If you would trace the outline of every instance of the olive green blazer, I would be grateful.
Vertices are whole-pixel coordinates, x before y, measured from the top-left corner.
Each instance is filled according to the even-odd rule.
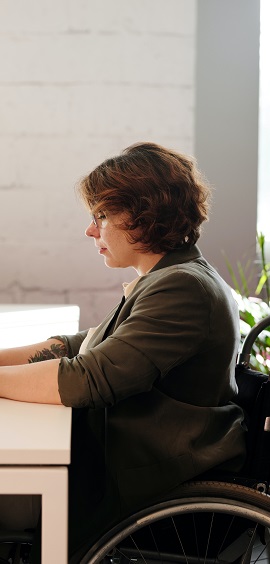
[[[235,364],[239,343],[239,313],[230,289],[221,277],[203,258],[195,245],[191,250],[183,248],[165,255],[149,273],[141,278],[116,315],[116,307],[106,318],[92,337],[85,354],[79,354],[79,348],[87,333],[81,332],[74,336],[60,336],[69,349],[69,358],[61,359],[59,370],[59,390],[63,404],[77,408],[87,408],[89,421],[99,441],[103,441],[101,430],[104,419],[104,408],[107,407],[106,438],[106,465],[116,487],[123,513],[153,500],[177,487],[180,483],[220,464],[233,471],[241,468],[245,455],[245,432],[242,426],[243,412],[233,401],[237,393],[235,378]]]

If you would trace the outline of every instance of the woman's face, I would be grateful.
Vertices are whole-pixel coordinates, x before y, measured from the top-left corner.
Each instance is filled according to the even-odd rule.
[[[135,245],[130,243],[127,238],[127,234],[125,230],[121,229],[118,225],[128,218],[124,213],[106,216],[101,213],[96,216],[91,216],[92,220],[84,233],[89,237],[93,237],[97,248],[100,255],[103,255],[105,263],[108,267],[115,268],[119,267],[123,268],[132,266],[137,269],[139,257],[141,253],[135,250]]]

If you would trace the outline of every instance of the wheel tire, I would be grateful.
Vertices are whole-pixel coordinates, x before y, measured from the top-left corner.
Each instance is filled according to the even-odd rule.
[[[252,561],[252,556],[256,542],[260,545],[258,550],[264,550],[265,534],[270,526],[270,496],[254,489],[241,485],[222,482],[208,481],[186,482],[177,489],[177,499],[170,499],[143,510],[128,518],[104,535],[87,553],[80,561],[81,564],[97,564],[103,561],[113,564],[127,563],[131,561],[145,564],[159,561],[166,562],[198,562],[198,556],[203,558],[203,562],[239,562],[244,563]],[[196,519],[199,523],[196,532],[197,538],[190,538]],[[136,539],[136,535],[143,540],[144,547],[140,548]],[[225,534],[223,540],[218,538],[223,529]],[[157,535],[157,543],[153,538],[153,529]],[[148,548],[147,542],[151,542],[154,547]],[[187,553],[186,544],[193,554]],[[173,534],[173,542],[169,541]],[[195,549],[197,544],[197,557]],[[206,526],[210,531],[205,531]],[[215,550],[217,554],[211,554]]]

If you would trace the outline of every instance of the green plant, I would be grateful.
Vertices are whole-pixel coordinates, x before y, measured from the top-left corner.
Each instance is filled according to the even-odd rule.
[[[232,292],[238,305],[240,317],[240,324],[241,342],[247,336],[251,328],[259,321],[270,314],[270,308],[266,302],[258,298],[249,297],[243,296],[233,289]],[[258,370],[264,373],[268,373],[270,368],[270,332],[268,329],[261,332],[257,338],[252,348],[251,354],[250,365],[253,369]]]
[[[261,233],[257,233],[257,239],[260,256],[261,268],[259,274],[259,281],[255,290],[255,297],[250,295],[250,282],[254,274],[252,270],[254,266],[249,258],[244,266],[238,261],[237,264],[237,270],[235,271],[227,257],[225,257],[227,267],[233,283],[232,291],[239,308],[241,341],[243,341],[246,336],[254,325],[263,318],[270,315],[270,263],[266,263],[265,256],[265,236]],[[270,365],[270,330],[264,330],[258,337],[253,346],[251,353],[250,365],[253,369],[258,370],[264,373],[269,373]],[[264,294],[265,299],[258,297]]]
[[[265,254],[265,236],[261,233],[257,233],[257,238],[258,244],[260,251],[262,267],[260,279],[255,292],[258,296],[265,287],[268,307],[270,305],[270,263],[266,263]]]

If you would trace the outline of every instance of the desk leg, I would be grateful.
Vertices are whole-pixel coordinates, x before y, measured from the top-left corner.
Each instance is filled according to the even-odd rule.
[[[20,467],[0,466],[0,494],[35,494],[42,495],[42,564],[67,564],[68,558],[67,554],[68,538],[68,472],[67,467],[54,466]]]

